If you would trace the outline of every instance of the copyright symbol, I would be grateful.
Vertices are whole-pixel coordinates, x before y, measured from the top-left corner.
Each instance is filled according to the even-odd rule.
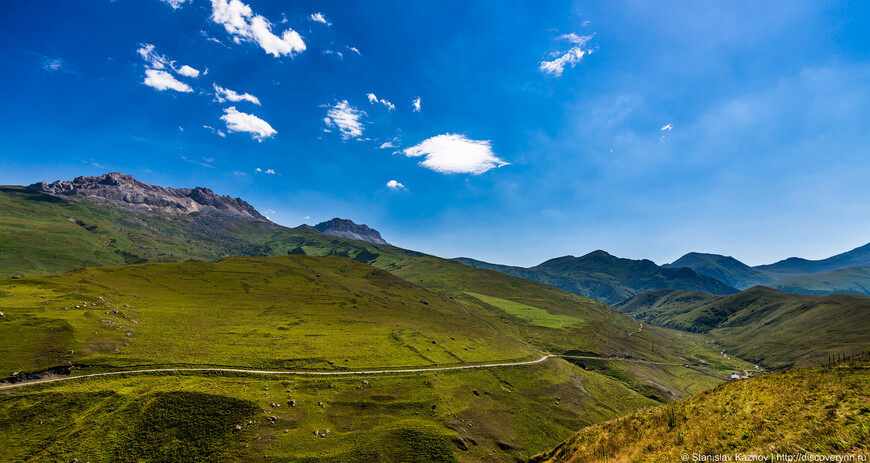
[[[689,461],[689,454],[687,453],[683,453],[680,458],[681,458],[681,461]]]

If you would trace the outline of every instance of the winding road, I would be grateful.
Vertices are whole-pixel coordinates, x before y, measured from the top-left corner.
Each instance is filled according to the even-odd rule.
[[[661,365],[685,365],[681,363],[658,362],[640,359],[611,357],[579,356],[552,354],[546,354],[536,360],[502,363],[420,368],[347,371],[276,371],[221,368],[171,368],[130,370],[88,374],[36,380],[11,384],[0,385],[0,390],[17,388],[40,384],[52,383],[77,379],[131,374],[148,373],[203,372],[220,372],[261,375],[310,376],[363,376],[402,373],[434,372],[443,371],[489,368],[496,368],[529,365],[541,363],[551,358],[565,358],[620,361]]]

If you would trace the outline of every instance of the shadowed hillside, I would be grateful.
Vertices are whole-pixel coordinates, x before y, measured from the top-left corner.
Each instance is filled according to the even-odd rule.
[[[870,296],[836,295],[822,297],[785,293],[774,289],[758,286],[734,295],[722,297],[682,291],[666,291],[643,293],[617,306],[618,310],[654,324],[695,332],[711,334],[729,353],[771,368],[783,368],[793,366],[815,366],[821,364],[831,355],[846,353],[851,354],[869,347],[867,335],[870,330]]]

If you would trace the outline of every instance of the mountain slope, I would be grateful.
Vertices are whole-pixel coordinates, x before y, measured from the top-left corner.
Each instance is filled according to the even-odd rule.
[[[731,257],[714,254],[691,252],[672,263],[663,265],[664,268],[671,268],[688,267],[700,274],[716,279],[738,289],[744,289],[754,286],[768,283],[774,280],[774,278]]]
[[[819,295],[844,294],[870,295],[870,267],[859,266],[799,277],[777,281],[767,285],[773,288],[792,293]]]
[[[682,291],[660,292],[656,294],[642,294],[616,307],[650,323],[686,330],[711,334],[729,353],[770,368],[784,368],[792,366],[814,366],[823,363],[829,356],[845,352],[850,354],[868,347],[867,334],[870,330],[870,296],[836,295],[822,297],[785,293],[774,289],[758,286],[734,295],[722,297],[699,295]]]
[[[640,293],[629,299],[614,306],[617,310],[633,317],[658,326],[669,326],[684,329],[691,328],[674,323],[675,318],[725,297],[702,292],[675,290],[653,290]]]
[[[536,280],[576,294],[591,298],[609,304],[619,303],[640,292],[658,289],[679,289],[708,292],[715,294],[732,294],[739,291],[715,279],[701,275],[688,268],[662,268],[648,260],[635,260],[618,258],[599,250],[581,257],[566,256],[550,260],[531,268],[514,267],[491,264],[466,258],[455,259],[458,261],[477,268],[487,268],[518,277]]]
[[[870,424],[870,369],[865,366],[850,368],[837,368],[833,370],[794,370],[731,382],[679,402],[641,411],[609,422],[584,429],[550,452],[534,457],[531,462],[576,462],[697,461],[736,461],[735,456],[739,454],[746,458],[776,455],[790,456],[867,455],[870,450],[870,441],[867,430]]]
[[[777,280],[788,279],[806,275],[815,274],[859,266],[870,266],[870,243],[851,250],[822,260],[816,261],[793,257],[771,264],[758,266],[754,268],[772,276]]]

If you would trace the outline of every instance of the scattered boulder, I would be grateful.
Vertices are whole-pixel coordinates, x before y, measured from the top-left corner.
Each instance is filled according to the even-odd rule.
[[[2,312],[0,312],[0,318],[5,318],[5,314]]]
[[[476,396],[480,396],[480,392],[477,390],[473,390],[473,394]]]
[[[235,424],[233,432],[237,432],[241,431],[242,427],[241,425],[236,425]]]

